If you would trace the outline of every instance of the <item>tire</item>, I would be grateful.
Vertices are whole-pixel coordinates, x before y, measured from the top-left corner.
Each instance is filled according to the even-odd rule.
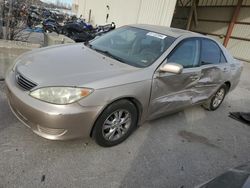
[[[93,137],[98,145],[105,147],[110,147],[119,144],[129,137],[131,134],[135,129],[137,125],[138,115],[137,109],[133,103],[127,100],[121,100],[112,104],[106,108],[98,118],[95,124],[93,132]]]
[[[224,83],[216,92],[207,102],[202,105],[206,110],[210,111],[214,111],[219,108],[223,101],[227,93],[228,89],[228,88]]]

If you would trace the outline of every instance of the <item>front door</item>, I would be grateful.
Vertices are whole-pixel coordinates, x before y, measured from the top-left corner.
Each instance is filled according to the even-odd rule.
[[[149,109],[149,119],[153,119],[158,117],[164,114],[176,111],[192,104],[193,98],[195,92],[195,88],[200,79],[201,75],[201,70],[199,66],[200,52],[200,40],[195,38],[190,38],[192,39],[187,39],[178,44],[174,50],[170,54],[167,59],[167,63],[177,63],[182,65],[184,69],[182,73],[180,74],[164,73],[160,73],[156,70],[153,80],[152,85],[152,90]]]

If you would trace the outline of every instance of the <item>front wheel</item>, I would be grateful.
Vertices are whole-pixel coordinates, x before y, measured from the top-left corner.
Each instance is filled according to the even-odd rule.
[[[203,105],[204,108],[210,111],[213,111],[219,108],[219,107],[223,101],[226,95],[228,89],[226,85],[224,83],[211,98],[204,104]]]
[[[93,132],[93,136],[97,144],[101,145],[99,146],[110,147],[116,145],[122,142],[127,138],[128,138],[135,128],[137,124],[138,114],[137,110],[134,104],[131,102],[127,100],[121,100],[114,103],[107,107],[99,117],[96,122],[95,125]]]

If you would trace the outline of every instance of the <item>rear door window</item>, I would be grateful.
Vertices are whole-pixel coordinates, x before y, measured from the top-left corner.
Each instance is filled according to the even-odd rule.
[[[220,63],[226,63],[227,61],[222,51],[221,52]]]
[[[202,39],[201,54],[201,65],[212,64],[218,64],[224,62],[226,62],[226,60],[220,48],[214,41],[207,39]]]

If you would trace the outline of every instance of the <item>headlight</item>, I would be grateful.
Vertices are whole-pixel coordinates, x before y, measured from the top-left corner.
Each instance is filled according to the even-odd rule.
[[[46,88],[41,88],[31,92],[30,95],[35,98],[49,103],[58,104],[62,105],[63,104],[68,104],[73,103],[91,94],[93,91],[92,89],[84,88],[65,87],[44,87]]]

